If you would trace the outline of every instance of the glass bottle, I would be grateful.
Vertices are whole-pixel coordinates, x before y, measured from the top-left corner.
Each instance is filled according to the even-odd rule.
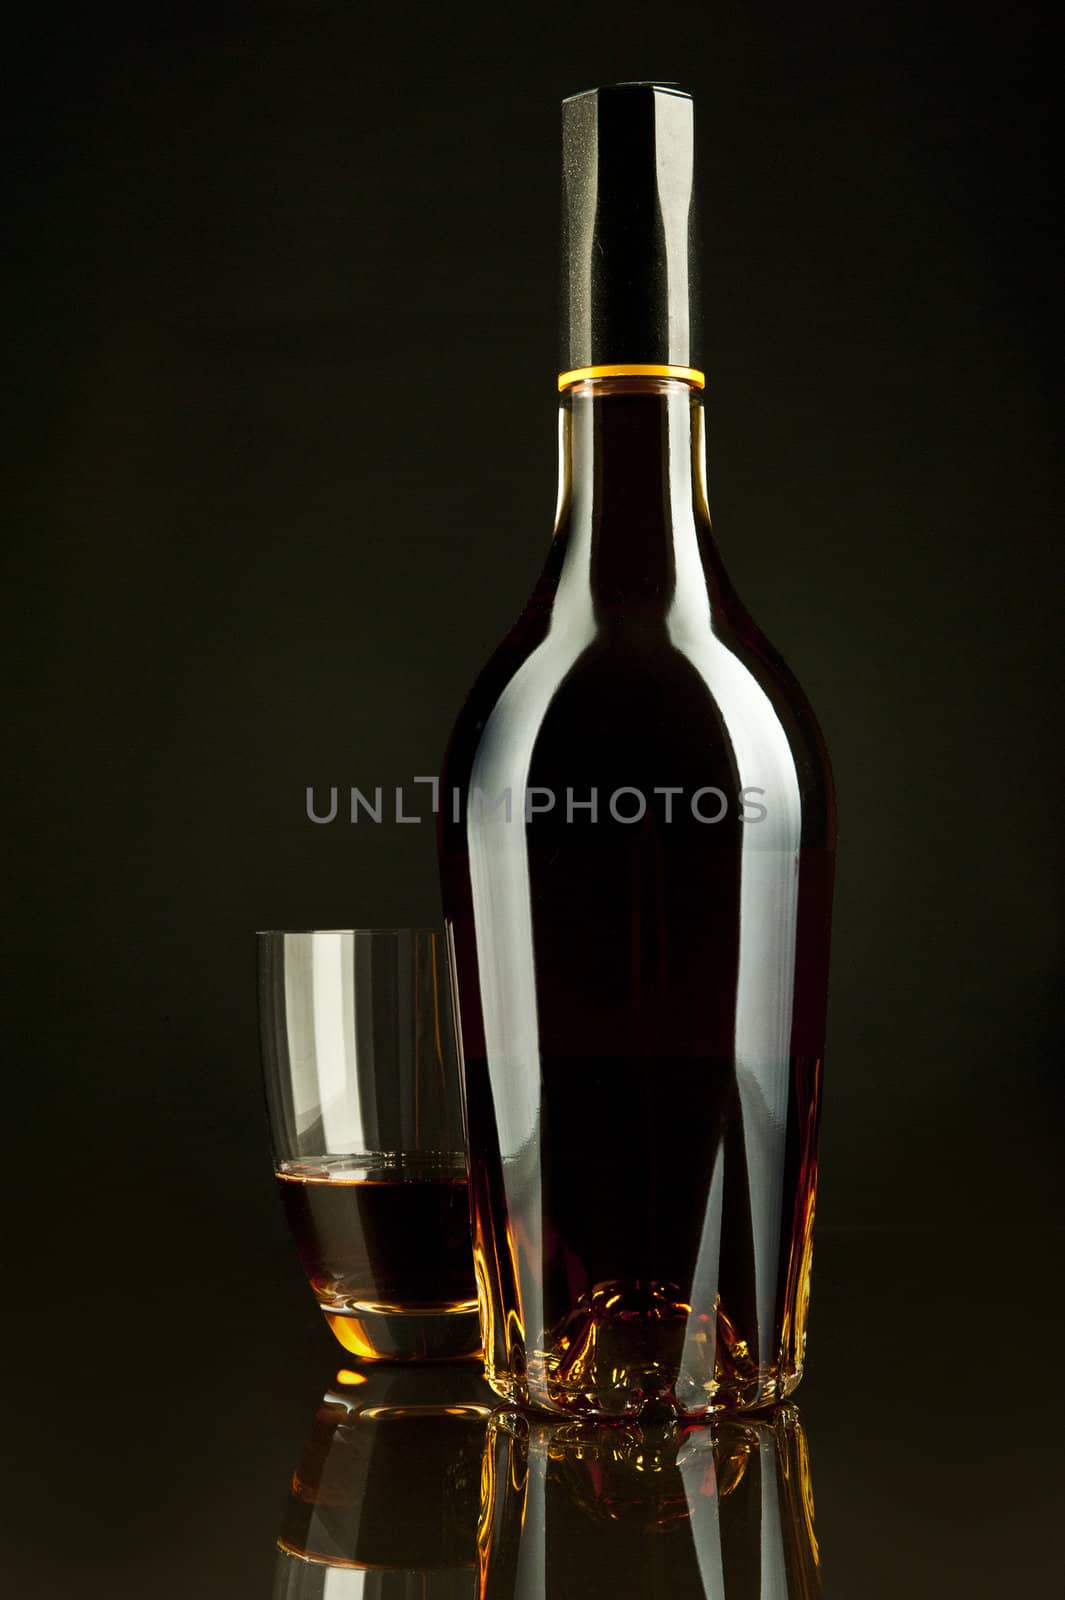
[[[577,96],[563,105],[564,248],[558,514],[543,572],[523,615],[480,675],[456,723],[439,795],[441,870],[460,1025],[475,1261],[488,1381],[506,1400],[555,1412],[628,1417],[657,1409],[684,1415],[763,1405],[793,1392],[802,1372],[811,1253],[835,828],[832,782],[821,735],[801,689],[734,594],[713,541],[707,499],[694,240],[692,99],[672,86],[627,83]]]

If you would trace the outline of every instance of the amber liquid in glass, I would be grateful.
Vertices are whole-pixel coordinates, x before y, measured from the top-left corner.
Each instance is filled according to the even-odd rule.
[[[479,1353],[466,1171],[445,1159],[406,1156],[390,1161],[381,1155],[363,1158],[323,1156],[316,1159],[280,1163],[276,1174],[281,1201],[304,1271],[334,1334],[349,1351],[362,1357],[442,1359]],[[389,1332],[402,1333],[402,1350],[389,1341]],[[424,1325],[424,1338],[419,1342],[414,1324]]]

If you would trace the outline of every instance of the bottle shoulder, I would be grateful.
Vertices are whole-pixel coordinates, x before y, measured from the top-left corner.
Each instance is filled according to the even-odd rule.
[[[456,731],[483,724],[514,682],[535,676],[550,690],[543,708],[545,715],[563,689],[594,683],[598,695],[608,699],[635,670],[646,675],[662,696],[668,696],[686,665],[696,670],[706,695],[711,699],[731,682],[746,682],[752,691],[741,706],[731,696],[734,712],[766,716],[772,711],[790,724],[809,726],[821,740],[812,708],[795,674],[737,596],[709,539],[702,551],[702,569],[696,584],[646,587],[638,594],[595,594],[588,585],[565,584],[565,541],[557,538],[527,604],[477,675],[456,724]]]

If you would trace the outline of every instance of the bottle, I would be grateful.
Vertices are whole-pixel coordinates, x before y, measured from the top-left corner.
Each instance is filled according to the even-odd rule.
[[[442,774],[439,835],[443,898],[460,1025],[475,1262],[487,1377],[496,1393],[522,1406],[591,1417],[684,1415],[760,1406],[792,1393],[802,1373],[810,1269],[835,827],[832,781],[820,732],[797,682],[736,599],[714,544],[707,507],[693,196],[693,100],[673,85],[636,83],[590,90],[564,102],[560,481],[555,531],[541,576],[523,615],[480,675],[455,725]]]

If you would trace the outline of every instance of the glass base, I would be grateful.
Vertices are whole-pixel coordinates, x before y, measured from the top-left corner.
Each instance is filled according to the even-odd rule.
[[[397,1362],[408,1361],[447,1361],[482,1358],[482,1346],[476,1301],[455,1306],[400,1308],[355,1304],[341,1311],[325,1306],[320,1307],[331,1330],[343,1348],[361,1360]]]
[[[757,1371],[740,1379],[714,1383],[712,1393],[692,1386],[687,1394],[680,1383],[673,1389],[650,1393],[646,1389],[615,1387],[608,1391],[563,1386],[556,1381],[539,1382],[533,1377],[490,1370],[486,1364],[485,1377],[492,1390],[510,1405],[526,1411],[562,1416],[608,1420],[621,1418],[642,1420],[697,1419],[726,1413],[754,1411],[775,1405],[792,1395],[802,1379],[802,1365],[790,1369]]]

